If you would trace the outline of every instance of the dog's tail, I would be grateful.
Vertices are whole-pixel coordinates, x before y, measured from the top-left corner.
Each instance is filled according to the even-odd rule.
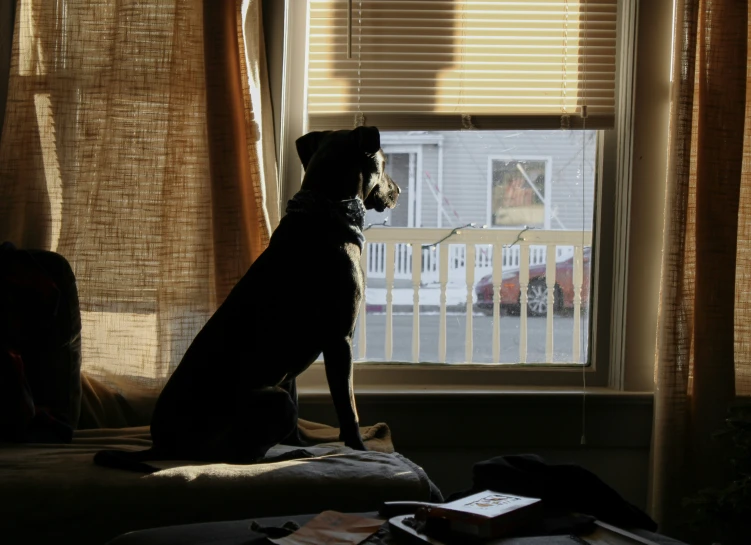
[[[149,461],[154,461],[168,459],[161,453],[153,448],[148,449],[141,451],[103,450],[96,453],[94,457],[94,463],[100,466],[150,474],[160,470],[158,468],[144,462]]]

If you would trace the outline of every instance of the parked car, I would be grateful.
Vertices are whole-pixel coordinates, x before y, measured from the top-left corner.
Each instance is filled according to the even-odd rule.
[[[545,262],[536,264],[530,265],[529,274],[527,312],[528,316],[545,316],[548,310],[546,272]],[[574,308],[573,262],[573,254],[571,256],[556,263],[556,277],[554,297],[554,312],[560,313]],[[503,272],[500,289],[501,307],[510,313],[519,313],[520,301],[519,268]],[[493,312],[493,287],[491,274],[483,277],[477,284],[475,288],[477,297],[476,308],[491,316]],[[586,311],[588,306],[590,287],[590,269],[591,251],[590,247],[584,247],[583,255],[582,311]]]

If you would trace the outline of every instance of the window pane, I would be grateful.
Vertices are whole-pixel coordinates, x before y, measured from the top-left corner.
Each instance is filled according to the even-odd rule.
[[[477,131],[382,132],[382,143],[391,174],[403,190],[397,208],[380,215],[369,212],[368,222],[375,225],[367,231],[367,277],[364,356],[359,324],[354,355],[361,361],[435,362],[440,363],[584,363],[588,361],[589,297],[592,229],[598,131]],[[374,218],[389,215],[387,226],[379,226]],[[388,271],[388,252],[393,252],[393,269]],[[522,284],[526,284],[526,305],[522,305]],[[418,316],[414,315],[416,285]],[[413,274],[413,263],[419,263],[420,270]]]

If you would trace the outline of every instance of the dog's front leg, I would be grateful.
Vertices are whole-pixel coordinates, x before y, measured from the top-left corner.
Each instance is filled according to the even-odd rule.
[[[344,441],[345,445],[356,450],[367,450],[364,444],[360,433],[358,416],[354,397],[353,382],[353,366],[351,345],[348,339],[341,339],[324,348],[323,353],[327,379],[330,391],[338,418],[340,427],[340,440]]]

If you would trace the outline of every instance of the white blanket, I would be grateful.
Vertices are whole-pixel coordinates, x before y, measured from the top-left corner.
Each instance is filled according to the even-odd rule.
[[[321,445],[305,449],[315,454],[315,458],[250,465],[204,464],[185,462],[155,463],[162,471],[148,475],[94,466],[92,458],[102,448],[142,449],[150,446],[148,427],[79,431],[70,445],[20,445],[0,444],[0,543],[15,544],[56,543],[101,544],[126,531],[179,524],[320,512],[325,509],[353,512],[376,510],[384,500],[429,500],[431,496],[430,482],[422,469],[398,454],[359,452],[337,445]],[[293,448],[280,446],[271,450],[267,456],[275,456]]]

